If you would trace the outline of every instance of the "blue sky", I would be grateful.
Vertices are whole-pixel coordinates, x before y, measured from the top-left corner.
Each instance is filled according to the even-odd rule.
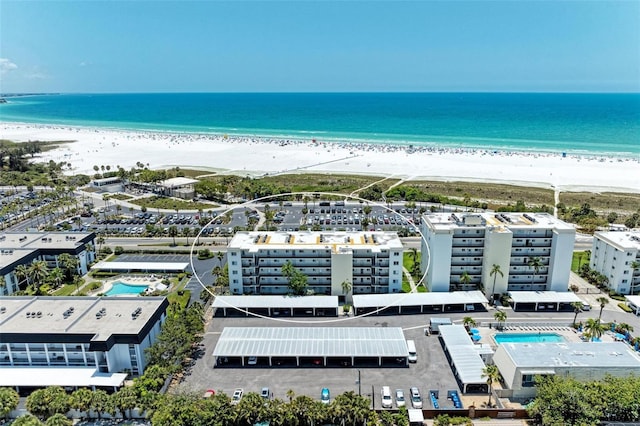
[[[573,91],[600,92],[640,91],[640,1],[390,1],[289,1],[192,1],[30,1],[0,0],[0,92],[264,92],[335,91]]]

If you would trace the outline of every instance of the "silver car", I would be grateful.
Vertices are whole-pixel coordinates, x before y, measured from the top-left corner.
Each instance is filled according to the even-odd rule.
[[[404,395],[404,391],[401,389],[396,389],[395,391],[395,395],[396,405],[398,408],[403,407],[406,405],[405,397]]]
[[[416,387],[412,387],[410,388],[412,407],[418,409],[422,409],[423,405],[422,400],[419,389]]]

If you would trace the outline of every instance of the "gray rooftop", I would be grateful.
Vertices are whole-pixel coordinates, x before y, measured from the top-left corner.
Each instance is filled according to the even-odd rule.
[[[609,367],[628,368],[640,373],[640,357],[624,342],[576,342],[566,343],[502,343],[496,351],[505,351],[517,367],[531,368],[550,367]]]
[[[479,350],[476,348],[464,326],[458,325],[439,325],[440,337],[444,342],[447,349],[451,357],[456,372],[462,383],[467,384],[479,384],[486,383],[486,378],[481,377],[485,366],[479,354]],[[479,347],[485,350],[487,348]]]
[[[82,240],[96,234],[83,232],[6,232],[0,234],[0,250],[25,249],[75,249],[78,245],[83,244]]]
[[[408,357],[408,351],[402,328],[358,327],[254,327],[225,327],[213,352],[213,356],[308,356],[349,357],[353,356],[374,357]]]
[[[583,302],[575,293],[569,291],[565,292],[545,291],[511,291],[509,294],[514,303],[560,303]]]
[[[487,299],[481,291],[459,291],[457,292],[439,292],[417,293],[395,293],[359,295],[353,295],[353,306],[357,308],[391,306],[406,306],[429,305],[464,304],[487,303]]]
[[[573,226],[547,213],[539,213],[507,212],[495,214],[491,213],[483,212],[481,213],[428,213],[423,216],[428,224],[434,229],[449,230],[458,228],[477,227],[498,227],[518,229],[526,228],[535,229],[552,229],[570,231],[576,231]],[[499,220],[496,216],[500,216]]]
[[[112,334],[139,334],[145,325],[163,305],[165,297],[120,297],[116,298],[100,297],[18,297],[0,298],[0,313],[3,306],[7,309],[0,315],[0,329],[2,333],[31,334],[49,333],[54,334],[94,334],[94,340],[105,340]],[[139,306],[142,310],[135,320],[131,315]],[[104,315],[95,315],[104,309]],[[41,316],[36,315],[40,312]]]
[[[624,251],[634,251],[632,250],[640,251],[640,231],[627,231],[625,232],[615,231],[609,232],[596,232],[593,237],[600,239],[617,248]]]
[[[283,296],[239,295],[237,296],[216,296],[213,304],[213,308],[237,307],[244,308],[307,308],[311,307],[320,308],[338,308],[338,296]]]

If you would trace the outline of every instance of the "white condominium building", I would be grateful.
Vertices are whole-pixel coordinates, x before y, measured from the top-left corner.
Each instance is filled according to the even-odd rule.
[[[229,283],[232,294],[286,294],[290,292],[287,278],[282,275],[282,267],[288,262],[307,277],[308,289],[317,294],[344,296],[343,283],[350,282],[353,294],[400,292],[402,284],[402,259],[403,247],[396,233],[391,232],[238,232],[228,246],[228,261]]]
[[[632,231],[630,232],[596,232],[594,236],[590,263],[590,267],[606,276],[608,280],[607,285],[613,290],[621,294],[640,294],[640,231]]]
[[[425,283],[430,291],[472,290],[482,288],[488,297],[519,290],[534,291],[567,291],[576,230],[572,226],[545,213],[434,213],[423,215],[421,229],[425,238],[422,242],[421,265],[423,272],[428,267]],[[501,271],[492,274],[495,264]]]

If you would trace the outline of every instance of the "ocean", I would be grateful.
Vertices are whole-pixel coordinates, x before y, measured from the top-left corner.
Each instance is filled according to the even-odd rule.
[[[324,141],[360,142],[422,146],[433,145],[455,148],[576,153],[634,157],[640,156],[640,94],[490,93],[164,93],[160,94],[67,94],[40,96],[10,97],[7,104],[0,104],[0,119],[5,122],[18,122],[173,132],[206,133]]]

